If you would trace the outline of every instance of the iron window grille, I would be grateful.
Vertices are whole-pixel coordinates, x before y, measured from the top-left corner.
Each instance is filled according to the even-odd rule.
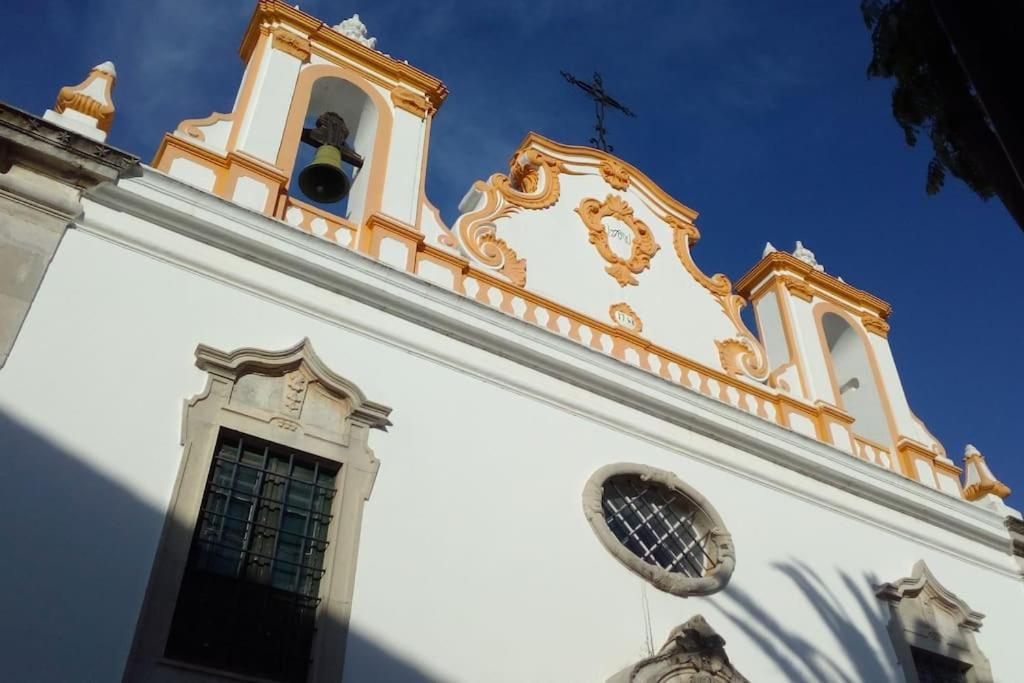
[[[912,647],[912,655],[919,683],[967,683],[966,673],[971,667],[960,661],[946,657],[924,649]]]
[[[702,577],[719,563],[711,545],[711,530],[707,524],[700,524],[702,515],[700,509],[679,492],[657,482],[646,481],[635,475],[612,476],[604,482],[602,504],[607,525],[621,543],[644,562],[693,578]]]
[[[339,467],[303,453],[223,429],[218,440],[173,618],[165,655],[172,659],[277,681],[305,681],[308,672],[328,534]]]
[[[721,516],[705,496],[671,472],[642,464],[624,462],[605,465],[594,472],[585,484],[582,497],[584,515],[598,539],[615,559],[662,591],[682,597],[713,594],[726,586],[735,568],[736,558],[732,538]]]

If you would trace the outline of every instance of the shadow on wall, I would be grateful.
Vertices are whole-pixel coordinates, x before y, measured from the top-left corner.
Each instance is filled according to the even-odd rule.
[[[764,603],[734,583],[724,591],[718,605],[721,612],[769,657],[773,660],[790,683],[818,683],[833,682],[851,683],[903,681],[902,672],[895,668],[895,659],[883,659],[883,654],[893,652],[888,630],[889,609],[873,597],[872,588],[881,583],[874,575],[865,575],[856,581],[844,572],[840,573],[841,580],[851,599],[841,600],[811,569],[799,561],[772,565],[795,584],[820,618],[818,623],[795,623],[784,613],[770,613],[760,606]],[[844,661],[835,661],[814,644],[822,641],[824,633],[830,633],[846,654]],[[746,669],[740,660],[732,663],[751,680],[758,680],[757,672]],[[871,625],[865,633],[864,620]]]
[[[0,410],[0,498],[5,515],[0,516],[0,539],[4,556],[0,568],[0,650],[3,654],[4,680],[44,683],[78,680],[116,681],[121,679],[166,511],[156,509],[113,480],[83,463],[79,458]],[[349,631],[346,668],[351,680],[385,680],[400,683],[417,683],[436,680],[358,632]],[[138,444],[138,462],[122,463],[123,467],[146,467],[145,444]]]

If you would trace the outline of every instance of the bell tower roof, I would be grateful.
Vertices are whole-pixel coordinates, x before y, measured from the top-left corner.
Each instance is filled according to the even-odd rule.
[[[278,28],[283,28],[304,36],[313,54],[318,54],[330,63],[340,57],[343,61],[356,63],[364,69],[369,79],[389,88],[396,82],[406,83],[415,90],[422,91],[435,111],[449,95],[446,86],[436,77],[376,49],[376,38],[368,38],[358,14],[333,26],[293,6],[279,0],[259,0],[242,41],[239,52],[243,62],[249,62],[261,36]]]

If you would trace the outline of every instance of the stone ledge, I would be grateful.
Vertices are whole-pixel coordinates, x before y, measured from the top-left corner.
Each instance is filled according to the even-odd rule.
[[[0,101],[0,172],[5,172],[15,160],[42,172],[53,175],[79,186],[88,187],[104,181],[114,181],[121,177],[139,175],[139,161],[137,157],[64,128]]]

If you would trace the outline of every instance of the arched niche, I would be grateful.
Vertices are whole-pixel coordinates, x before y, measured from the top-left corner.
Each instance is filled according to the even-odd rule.
[[[301,201],[310,202],[297,187],[297,176],[312,159],[316,150],[301,142],[302,128],[313,126],[318,116],[327,111],[334,111],[343,117],[350,132],[348,142],[363,158],[363,167],[356,170],[346,166],[345,171],[354,179],[348,198],[336,204],[318,206],[359,226],[368,216],[380,209],[392,124],[391,109],[376,88],[368,81],[353,71],[330,63],[306,66],[300,73],[289,114],[282,146],[276,164],[290,178],[288,186],[289,195]]]
[[[851,428],[857,434],[882,444],[890,443],[892,439],[886,404],[880,387],[880,381],[865,338],[845,315],[835,310],[822,310],[818,318],[822,340],[829,363],[829,369],[837,405],[856,419]]]

